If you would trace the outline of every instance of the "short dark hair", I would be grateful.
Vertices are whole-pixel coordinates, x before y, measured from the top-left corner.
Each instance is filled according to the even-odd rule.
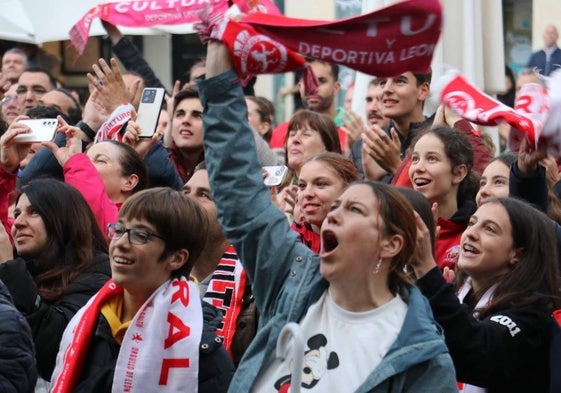
[[[54,76],[47,70],[43,68],[32,66],[34,67],[29,67],[24,70],[23,73],[27,72],[32,73],[42,73],[46,75],[48,77],[50,86],[51,86],[51,89],[55,89],[57,86],[57,82]]]
[[[198,202],[178,191],[167,187],[160,187],[144,190],[129,197],[123,205],[119,213],[119,218],[145,220],[155,227],[156,232],[164,239],[165,248],[162,259],[181,249],[187,249],[189,253],[187,262],[180,268],[171,273],[171,277],[189,276],[194,263],[205,247],[208,229],[208,219]]]
[[[425,73],[413,73],[414,77],[415,77],[417,82],[417,86],[419,86],[423,84],[424,83],[431,84],[432,74],[432,68],[428,68],[430,69]]]
[[[37,106],[27,110],[26,113],[27,116],[32,119],[40,119],[44,118],[51,119],[56,119],[60,115],[66,122],[71,124],[69,117],[64,114],[57,109],[52,107],[42,106]]]
[[[180,102],[186,99],[188,99],[195,98],[200,99],[198,88],[195,86],[191,86],[181,90],[175,95],[174,100],[174,108],[176,108]]]
[[[65,88],[57,88],[53,90],[62,93],[70,99],[74,103],[74,107],[69,109],[68,117],[70,121],[70,124],[74,125],[78,123],[82,118],[82,111],[80,102],[74,97],[70,91]]]
[[[324,60],[311,57],[305,59],[309,63],[317,62],[322,64],[327,65],[331,68],[331,72],[335,81],[338,81],[339,71],[340,70],[339,65],[325,61]]]

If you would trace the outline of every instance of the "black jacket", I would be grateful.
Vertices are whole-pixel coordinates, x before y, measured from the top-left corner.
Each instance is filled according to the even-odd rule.
[[[227,392],[230,382],[235,370],[231,359],[222,344],[221,339],[216,336],[215,332],[222,319],[222,314],[214,307],[202,301],[204,322],[200,346],[199,359],[199,393],[216,393]],[[73,390],[74,393],[96,393],[111,392],[115,368],[120,346],[112,335],[110,327],[104,316],[100,314],[95,334],[91,341],[87,357],[77,385]]]
[[[33,277],[36,270],[34,261],[29,261],[19,258],[0,264],[0,279],[4,281],[10,292],[16,306],[26,317],[32,332],[36,350],[37,366],[40,377],[49,381],[55,365],[56,357],[62,335],[69,321],[105,283],[111,276],[109,261],[107,254],[99,253],[94,256],[93,265],[69,285],[60,300],[55,303],[42,301],[38,295],[38,290]]]
[[[535,393],[548,392],[549,378],[549,354],[551,330],[555,322],[548,310],[541,306],[513,308],[488,316],[480,320],[476,319],[465,304],[460,303],[454,292],[452,285],[446,283],[437,267],[416,282],[423,294],[428,298],[436,320],[443,327],[447,344],[454,363],[458,380],[469,384],[487,388],[488,393],[525,393],[530,392]]]
[[[29,393],[34,391],[35,385],[37,378],[37,372],[33,342],[29,325],[25,319],[12,303],[8,290],[2,281],[0,282],[0,391],[4,393]]]

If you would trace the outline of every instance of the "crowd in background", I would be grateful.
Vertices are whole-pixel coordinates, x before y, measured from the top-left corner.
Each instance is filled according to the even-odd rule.
[[[352,86],[366,92],[366,112],[362,115],[337,105],[339,67],[317,59],[307,59],[320,85],[311,95],[298,83],[302,106],[285,123],[275,124],[275,107],[268,98],[253,95],[251,84],[242,88],[225,45],[210,41],[206,58],[191,67],[189,82],[167,93],[155,127],[147,138],[135,120],[144,88],[164,87],[138,49],[116,26],[104,22],[116,59],[98,61],[87,76],[90,94],[84,103],[43,68],[29,66],[25,52],[14,47],[3,54],[0,81],[0,300],[0,389],[4,392],[98,392],[121,391],[278,392],[546,392],[561,391],[557,370],[561,365],[561,330],[555,316],[561,307],[561,180],[558,157],[548,155],[545,140],[533,145],[523,139],[519,152],[508,151],[509,126],[499,125],[500,146],[450,109],[441,105],[434,114],[426,114],[423,107],[431,92],[431,71],[372,78],[367,86]],[[552,24],[544,31],[544,49],[532,54],[527,68],[516,75],[505,66],[506,90],[496,98],[514,108],[520,87],[528,82],[544,86],[544,78],[561,66],[557,29]],[[49,141],[20,142],[30,132],[29,119],[57,119],[56,137]],[[279,182],[265,184],[273,175],[262,167],[279,169]]]

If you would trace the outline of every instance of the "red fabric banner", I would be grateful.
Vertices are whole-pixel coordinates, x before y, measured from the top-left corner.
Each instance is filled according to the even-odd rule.
[[[363,15],[333,22],[290,18],[280,15],[256,13],[248,15],[241,20],[241,24],[251,26],[258,32],[284,45],[288,48],[305,56],[321,59],[327,62],[343,65],[370,75],[385,77],[395,76],[408,71],[425,72],[429,69],[442,26],[442,8],[439,0],[409,0]]]
[[[228,7],[228,0],[162,0],[140,1],[124,1],[101,4],[89,10],[69,31],[70,39],[79,54],[82,54],[88,41],[91,24],[96,17],[118,26],[135,27],[148,27],[158,25],[173,25],[191,23],[199,21],[199,13],[210,4],[216,12],[225,12]]]
[[[502,122],[506,122],[512,126],[510,145],[511,149],[516,150],[525,134],[532,145],[536,146],[545,118],[549,110],[547,102],[547,91],[535,84],[525,84],[517,100],[516,109],[511,108],[485,94],[465,80],[462,76],[458,75],[449,82],[443,89],[441,93],[441,103],[454,110],[457,114],[470,121],[480,125],[497,125]]]

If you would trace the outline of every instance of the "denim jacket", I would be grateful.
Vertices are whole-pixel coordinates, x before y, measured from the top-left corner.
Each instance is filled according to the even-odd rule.
[[[280,331],[289,321],[297,322],[302,319],[311,305],[316,302],[329,285],[319,274],[320,257],[298,241],[298,234],[291,230],[285,217],[272,202],[270,192],[263,183],[262,172],[256,156],[253,138],[247,120],[247,111],[242,89],[237,82],[238,76],[231,70],[213,78],[198,81],[203,106],[204,144],[212,195],[217,207],[219,220],[228,239],[234,246],[252,282],[256,304],[260,312],[259,331],[245,354],[230,386],[229,392],[249,392],[263,366],[274,351]],[[439,327],[434,321],[427,301],[416,288],[406,288],[408,309],[402,330],[382,361],[371,373],[357,391],[365,392],[457,392],[453,365]]]

